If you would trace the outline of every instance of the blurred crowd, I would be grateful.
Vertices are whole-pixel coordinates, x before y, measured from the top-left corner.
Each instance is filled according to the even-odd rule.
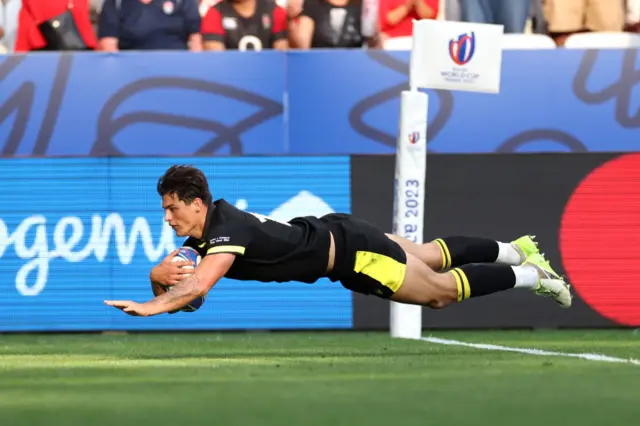
[[[438,19],[503,24],[507,33],[542,33],[551,36],[558,46],[562,46],[569,35],[587,32],[640,32],[640,0],[0,0],[0,51],[9,53],[60,50],[97,50],[113,52],[121,50],[233,50],[336,48],[383,48],[388,41],[411,36],[413,19]]]

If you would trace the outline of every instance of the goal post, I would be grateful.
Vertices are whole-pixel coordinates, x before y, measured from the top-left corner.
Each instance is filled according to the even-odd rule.
[[[396,152],[394,196],[393,233],[419,244],[424,243],[426,201],[428,94],[418,89],[434,89],[499,94],[501,70],[503,25],[499,25],[431,20],[414,20],[410,63],[409,90],[401,92],[400,110]],[[422,306],[403,304],[392,301],[390,307],[390,335],[397,338],[420,339],[422,334]]]

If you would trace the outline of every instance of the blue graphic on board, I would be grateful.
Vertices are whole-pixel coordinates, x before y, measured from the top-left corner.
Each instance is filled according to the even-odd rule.
[[[194,53],[182,52],[45,54],[0,57],[0,156],[97,156],[310,155],[389,154],[396,151],[400,91],[407,89],[409,52],[325,50],[281,52],[277,51]],[[636,151],[640,145],[637,132],[640,127],[640,66],[637,49],[592,51],[560,49],[536,51],[505,51],[500,95],[429,90],[429,151],[446,153]]]
[[[242,209],[286,221],[296,216],[350,211],[350,169],[348,156],[296,158],[199,158],[153,159],[146,158],[54,159],[30,159],[0,160],[0,180],[3,184],[3,197],[11,202],[0,204],[0,331],[162,329],[209,329],[350,328],[352,324],[351,293],[341,286],[324,279],[315,284],[242,282],[224,279],[209,293],[205,305],[196,312],[145,318],[130,317],[103,304],[104,299],[129,299],[142,302],[153,298],[148,278],[150,269],[183,242],[163,220],[161,201],[156,192],[157,179],[171,164],[190,163],[206,171],[214,198],[223,198]]]

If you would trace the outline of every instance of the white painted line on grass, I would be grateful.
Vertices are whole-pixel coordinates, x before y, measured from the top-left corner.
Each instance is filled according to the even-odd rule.
[[[540,356],[553,356],[577,358],[591,361],[595,361],[615,363],[623,363],[636,365],[640,365],[640,360],[614,357],[601,354],[589,353],[569,353],[543,350],[539,349],[522,348],[488,344],[472,343],[454,340],[431,337],[422,337],[421,340],[433,343],[445,345],[461,346],[484,350],[495,351],[512,352]]]

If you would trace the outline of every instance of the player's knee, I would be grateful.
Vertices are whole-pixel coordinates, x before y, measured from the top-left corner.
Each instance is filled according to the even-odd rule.
[[[448,274],[438,274],[438,279],[433,281],[433,288],[434,290],[432,300],[426,305],[433,309],[441,309],[446,307],[452,303],[457,301],[458,294],[457,293],[457,287],[453,281],[452,283]]]
[[[443,304],[442,304],[438,301],[433,301],[429,303],[428,302],[427,306],[432,309],[441,309],[447,306]]]
[[[445,299],[441,299],[443,300],[434,300],[427,304],[428,307],[432,309],[442,309],[450,305],[453,301],[451,300]]]
[[[421,260],[430,267],[433,271],[438,271],[442,269],[443,265],[442,253],[439,246],[433,242],[429,242],[421,246]]]

